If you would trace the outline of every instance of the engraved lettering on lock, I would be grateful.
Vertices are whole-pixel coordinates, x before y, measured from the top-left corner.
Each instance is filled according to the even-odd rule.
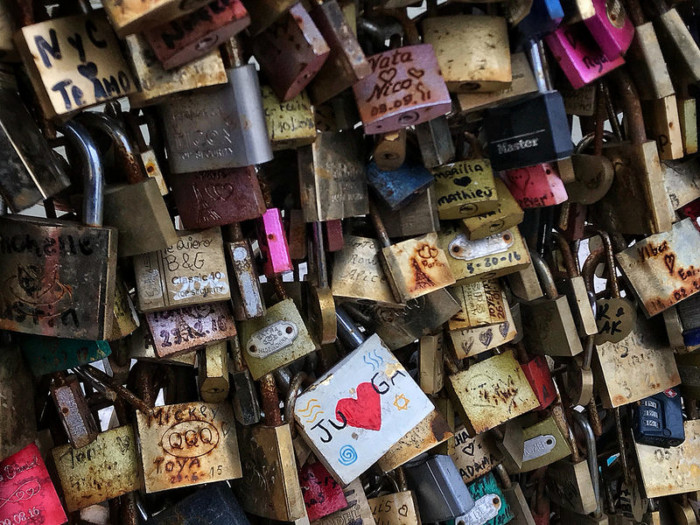
[[[164,451],[173,456],[180,458],[193,458],[203,456],[209,453],[218,445],[220,438],[219,433],[215,426],[210,423],[205,421],[200,422],[184,421],[171,426],[162,437],[162,446]]]
[[[502,506],[501,498],[495,494],[486,494],[474,501],[474,507],[468,513],[457,518],[454,523],[461,525],[481,525],[497,516]]]
[[[536,459],[545,455],[552,451],[556,445],[556,438],[550,434],[544,435],[536,436],[524,442],[523,461],[528,461]]]
[[[292,345],[297,338],[299,331],[295,323],[288,321],[281,320],[267,326],[253,333],[250,337],[246,349],[250,356],[258,358],[264,358]]]
[[[509,374],[505,380],[498,378],[494,381],[494,379],[484,374],[477,374],[469,379],[466,389],[469,391],[478,391],[479,399],[474,401],[477,406],[488,407],[498,406],[502,404],[507,407],[508,413],[517,407],[517,403],[516,398],[519,392],[518,388],[513,377]]]
[[[510,230],[507,230],[481,239],[472,241],[468,240],[465,234],[461,233],[456,236],[448,245],[448,252],[453,258],[468,261],[483,257],[500,253],[507,251],[514,243],[514,238]]]

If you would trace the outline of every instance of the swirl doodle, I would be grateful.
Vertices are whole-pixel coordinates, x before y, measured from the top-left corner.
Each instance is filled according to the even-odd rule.
[[[357,454],[354,448],[350,445],[344,445],[339,452],[339,461],[343,466],[348,466],[356,462],[358,458]]]
[[[39,482],[35,480],[28,480],[21,485],[11,494],[6,498],[0,498],[0,508],[1,508],[8,503],[14,503],[29,499],[40,492],[41,486]]]

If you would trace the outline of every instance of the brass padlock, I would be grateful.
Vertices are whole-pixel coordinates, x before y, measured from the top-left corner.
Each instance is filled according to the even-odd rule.
[[[55,19],[23,27],[15,36],[15,42],[27,69],[43,113],[47,117],[63,121],[82,109],[137,92],[137,87],[130,70],[121,52],[117,38],[103,10],[89,13]]]
[[[464,426],[460,426],[455,430],[454,443],[454,450],[450,455],[454,461],[465,483],[468,483],[489,472],[497,465],[501,455],[491,435],[486,432],[480,433],[473,437],[470,437],[468,432]]]
[[[198,359],[198,373],[197,377],[200,396],[202,400],[208,403],[223,403],[229,395],[229,363],[227,345],[227,341],[221,341],[208,346],[201,350]]]
[[[162,24],[191,12],[207,4],[211,0],[189,0],[185,2],[173,0],[103,0],[102,4],[118,34],[122,37],[134,33],[141,32],[151,27],[155,24]]]
[[[528,472],[542,467],[569,456],[573,450],[566,434],[566,424],[559,411],[559,416],[552,415],[538,422],[523,429],[524,448],[523,452],[522,465],[518,471],[522,472]]]
[[[512,195],[503,181],[499,177],[495,177],[495,192],[498,196],[498,205],[496,209],[486,212],[483,214],[462,219],[461,224],[462,229],[466,235],[467,239],[472,240],[482,239],[495,234],[499,232],[514,228],[522,222],[524,217],[524,212]]]
[[[266,123],[272,150],[294,149],[311,144],[316,140],[317,132],[314,117],[313,107],[305,91],[301,91],[298,95],[284,102],[279,99],[269,86],[263,85],[261,89]]]
[[[519,335],[518,331],[518,327],[513,315],[514,308],[518,306],[509,307],[507,300],[503,296],[503,304],[505,311],[505,319],[501,322],[474,327],[449,330],[449,335],[455,355],[461,359],[468,357],[472,357],[512,341]]]

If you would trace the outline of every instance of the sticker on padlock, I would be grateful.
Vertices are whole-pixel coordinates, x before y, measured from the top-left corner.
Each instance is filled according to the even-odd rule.
[[[492,473],[488,473],[468,485],[469,490],[475,501],[475,506],[466,514],[460,517],[455,520],[456,525],[499,525],[507,523],[513,519],[513,514],[504,497],[503,493],[497,484],[495,477]]]
[[[273,323],[251,334],[248,340],[246,349],[249,354],[259,358],[263,358],[268,356],[292,345],[299,333],[297,326],[291,322],[282,320]]]
[[[568,441],[557,424],[554,418],[550,416],[543,420],[528,427],[523,429],[523,437],[524,441],[523,458],[519,472],[528,472],[562,459],[570,455],[572,451]]]

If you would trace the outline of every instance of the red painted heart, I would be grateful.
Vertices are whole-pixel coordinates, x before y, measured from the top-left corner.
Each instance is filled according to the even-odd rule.
[[[380,396],[371,383],[367,382],[357,385],[357,399],[349,398],[340,399],[337,404],[335,410],[336,418],[341,422],[345,419],[349,426],[371,430],[379,430],[381,427],[381,407]]]

